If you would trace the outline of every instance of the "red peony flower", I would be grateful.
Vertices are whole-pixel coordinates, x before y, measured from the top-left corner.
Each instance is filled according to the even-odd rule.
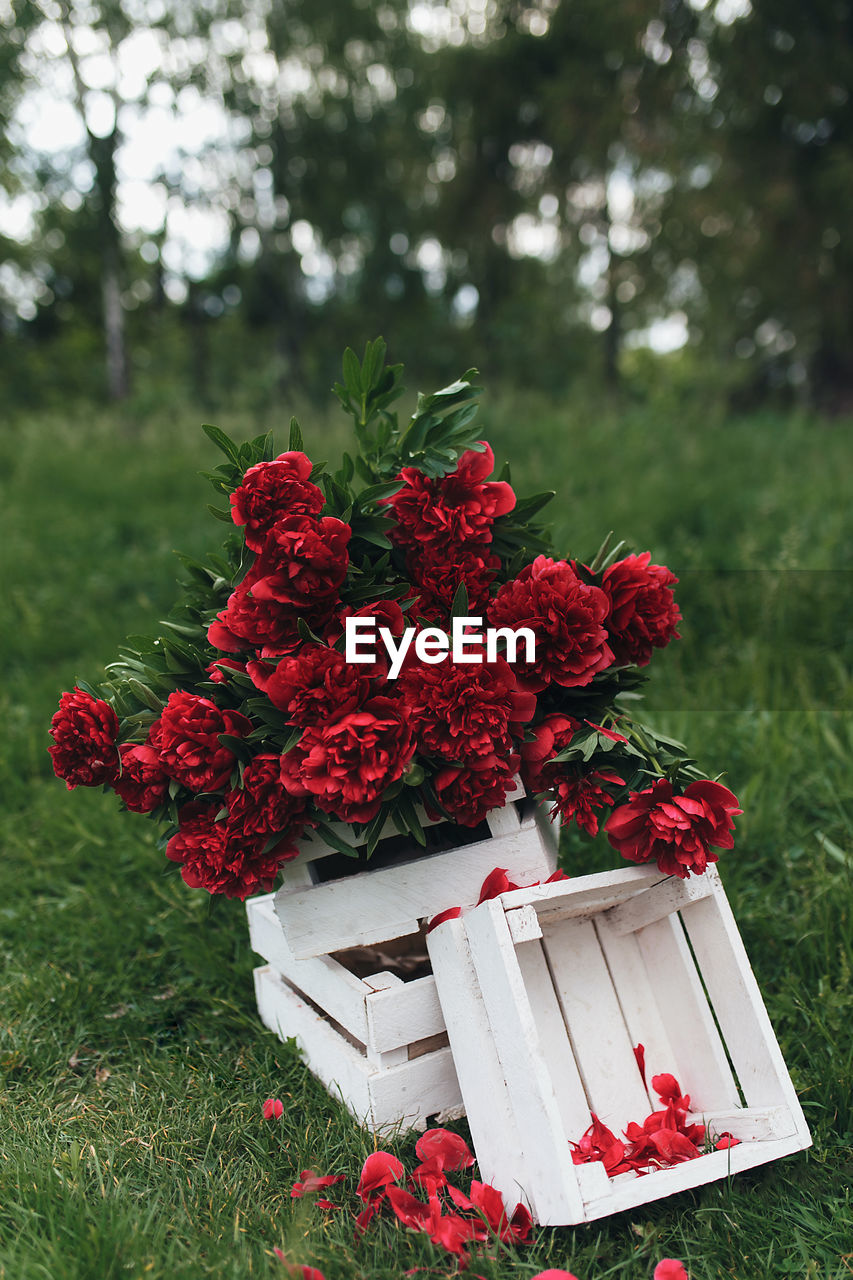
[[[653,647],[664,648],[672,638],[679,638],[676,628],[681,616],[670,587],[679,580],[666,566],[650,564],[650,552],[630,556],[611,565],[603,574],[602,587],[610,600],[611,610],[607,625],[616,662],[620,665],[633,663],[641,667],[649,662]]]
[[[279,1119],[283,1114],[284,1109],[282,1100],[269,1098],[264,1101],[262,1108],[262,1114],[265,1119]]]
[[[404,468],[401,474],[404,486],[387,501],[397,522],[390,535],[396,545],[416,551],[429,543],[441,548],[491,542],[494,519],[514,509],[516,498],[511,486],[504,482],[485,482],[494,468],[494,456],[489,444],[481,453],[471,448],[461,455],[454,471],[434,480],[413,467]]]
[[[96,786],[106,783],[112,784],[119,770],[119,755],[116,743],[119,727],[117,716],[109,704],[75,687],[74,692],[66,691],[61,695],[59,707],[51,719],[50,732],[55,742],[48,749],[56,776],[66,781],[67,789],[74,789],[77,785]]]
[[[324,505],[325,500],[321,490],[310,481],[312,466],[310,459],[302,452],[290,451],[271,461],[258,463],[246,471],[242,484],[230,497],[233,521],[238,525],[245,525],[245,538],[247,546],[256,552],[261,552],[266,534],[275,522],[284,516],[301,515],[316,516]]]
[[[580,687],[589,684],[595,674],[614,662],[605,625],[610,603],[604,591],[581,580],[572,564],[540,555],[515,578],[501,587],[487,614],[492,627],[529,627],[537,640],[535,658],[531,663],[521,659],[515,663],[516,673],[538,692],[551,682],[567,687]]]
[[[599,828],[599,810],[605,806],[614,806],[614,799],[601,783],[624,786],[624,780],[611,771],[597,771],[584,775],[565,768],[554,782],[555,803],[551,811],[553,817],[559,814],[565,822],[574,820],[579,828],[584,830],[591,836],[597,835]]]
[[[318,807],[346,822],[367,822],[377,813],[385,790],[401,777],[415,750],[414,738],[401,703],[385,697],[375,697],[329,723],[307,727],[297,744],[281,758],[282,781],[294,796],[311,796]]]
[[[159,752],[163,769],[173,778],[195,793],[217,791],[226,785],[236,760],[233,752],[219,742],[220,733],[240,738],[252,731],[251,721],[238,712],[220,709],[209,699],[180,690],[170,694],[159,720],[152,725],[149,735],[150,744]]]
[[[149,813],[167,800],[170,779],[164,768],[158,751],[148,744],[122,744],[119,748],[122,769],[112,785],[129,810],[141,813]]]
[[[449,660],[433,665],[412,660],[403,669],[397,683],[422,754],[462,762],[484,755],[510,753],[513,749],[513,733],[521,736],[523,723],[536,713],[536,697],[519,690],[513,670],[502,657],[492,663],[456,664]]]
[[[474,827],[483,821],[488,812],[505,804],[507,794],[514,789],[519,758],[516,754],[505,758],[490,754],[470,760],[462,769],[447,767],[438,772],[432,780],[437,800],[456,822],[464,826]]]
[[[219,684],[227,683],[228,678],[221,669],[222,667],[240,672],[245,672],[247,665],[243,662],[228,658],[220,658],[215,661],[210,663],[205,669],[212,682]]]
[[[226,609],[220,612],[210,625],[207,634],[209,642],[215,648],[230,653],[244,652],[253,648],[278,654],[291,652],[303,643],[298,631],[298,621],[302,617],[309,627],[317,633],[327,625],[335,602],[322,600],[314,607],[284,604],[274,599],[261,599],[255,596],[253,588],[257,580],[257,567],[253,566],[229,598]]]
[[[323,724],[354,709],[369,696],[370,679],[364,667],[346,662],[344,655],[335,649],[315,644],[307,644],[297,653],[283,658],[274,668],[266,663],[249,661],[247,671],[255,685],[296,725]]]
[[[742,812],[734,795],[721,784],[709,781],[696,781],[689,784],[682,795],[676,795],[667,779],[659,779],[647,790],[631,793],[629,803],[618,808],[612,813],[604,827],[611,845],[626,859],[639,863],[656,862],[662,873],[686,878],[689,873],[702,874],[709,863],[719,858],[712,848],[733,848],[733,817]]]
[[[533,738],[523,743],[520,748],[522,763],[522,778],[528,793],[535,794],[549,790],[555,783],[564,766],[553,762],[553,757],[567,747],[580,727],[580,722],[560,713],[552,713],[532,727]]]
[[[302,835],[305,823],[305,802],[293,797],[284,788],[281,781],[280,755],[265,754],[254,757],[243,771],[241,787],[230,791],[226,798],[228,813],[226,827],[228,838],[245,842],[254,841],[258,848],[263,847],[272,835],[280,835],[285,845],[277,850],[279,863],[290,860],[299,854],[294,842]]]
[[[349,561],[347,547],[351,534],[350,526],[334,517],[315,518],[299,515],[286,517],[276,522],[266,535],[262,552],[253,568],[251,590],[253,598],[258,601],[276,601],[281,604],[316,609],[320,602],[334,603],[338,598],[338,591],[346,575]]]
[[[500,557],[488,554],[486,549],[451,548],[449,553],[436,554],[434,548],[428,545],[410,552],[407,561],[414,585],[411,594],[417,598],[413,613],[441,626],[448,626],[454,598],[460,584],[464,583],[468,597],[468,614],[476,616],[484,615],[490,600],[490,588],[501,565]]]
[[[193,802],[182,807],[179,813],[179,831],[169,840],[166,851],[167,857],[180,864],[182,877],[188,886],[242,900],[251,895],[270,891],[282,860],[282,854],[278,847],[265,853],[251,840],[244,842],[228,832],[227,821],[215,821],[220,808],[219,801],[209,803]]]

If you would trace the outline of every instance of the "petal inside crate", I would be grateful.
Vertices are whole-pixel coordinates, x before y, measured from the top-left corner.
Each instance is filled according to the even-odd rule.
[[[664,876],[655,868],[629,868],[511,892],[433,930],[427,943],[482,1177],[509,1197],[523,1194],[539,1223],[557,1225],[590,1221],[809,1147],[809,1133],[716,870],[686,881]],[[689,1121],[705,1125],[709,1139],[728,1132],[739,1144],[639,1176],[629,1172],[609,1178],[601,1162],[573,1165],[570,1146],[586,1132],[593,1112],[619,1138],[630,1121],[640,1122],[661,1105],[650,1081],[658,1073],[674,1073],[691,1102]],[[645,1046],[647,1088],[633,1052],[639,1042]]]

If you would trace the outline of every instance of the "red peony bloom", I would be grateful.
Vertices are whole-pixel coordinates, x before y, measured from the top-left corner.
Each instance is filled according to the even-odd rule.
[[[563,768],[561,764],[553,762],[553,757],[567,747],[580,727],[580,722],[560,713],[552,713],[532,727],[534,738],[521,744],[520,751],[522,762],[522,778],[528,792],[534,794],[546,791],[554,785]]]
[[[334,517],[314,518],[298,514],[278,520],[267,533],[262,552],[253,568],[251,589],[253,598],[258,601],[276,601],[280,604],[316,609],[321,602],[332,603],[337,601],[339,589],[345,578],[349,561],[347,548],[351,534],[350,526]]]
[[[227,683],[227,677],[221,669],[222,667],[240,672],[245,672],[246,668],[246,663],[227,658],[220,658],[215,661],[210,663],[205,669],[212,682],[219,684]]]
[[[405,666],[397,682],[410,722],[418,740],[418,751],[426,755],[461,762],[484,755],[510,753],[513,749],[513,733],[521,736],[523,723],[536,713],[536,697],[519,690],[514,673],[506,661],[500,657],[492,663],[457,664],[448,659],[438,664],[426,664],[413,660]]]
[[[464,582],[468,597],[468,614],[476,616],[484,614],[490,601],[490,589],[501,564],[499,557],[488,554],[487,549],[452,548],[449,554],[436,555],[430,544],[409,553],[407,561],[414,585],[411,594],[417,598],[413,613],[441,626],[447,626],[454,598],[460,584]]]
[[[666,566],[650,564],[650,552],[630,556],[611,565],[603,574],[602,587],[610,600],[611,610],[607,625],[616,662],[620,665],[633,663],[641,667],[649,662],[653,647],[664,648],[672,638],[679,638],[676,628],[681,616],[671,589],[678,580]]]
[[[464,826],[474,827],[483,821],[488,812],[505,804],[507,794],[514,789],[519,758],[516,754],[505,758],[490,754],[471,759],[462,769],[449,767],[442,769],[432,780],[438,801],[456,822]]]
[[[491,626],[529,627],[536,637],[535,661],[518,660],[515,665],[516,672],[537,692],[551,682],[567,687],[580,687],[589,684],[596,673],[610,666],[613,660],[605,625],[609,607],[609,600],[603,591],[582,581],[571,564],[540,555],[513,580],[504,584],[489,608],[488,616]]]
[[[397,522],[390,535],[396,545],[416,551],[429,543],[441,548],[491,542],[494,519],[514,509],[516,498],[511,486],[504,482],[485,482],[494,468],[494,456],[489,444],[481,452],[470,448],[460,456],[455,470],[440,478],[432,479],[413,467],[404,468],[400,475],[405,485],[387,501]]]
[[[733,817],[742,812],[734,795],[721,784],[709,781],[696,781],[689,784],[682,795],[676,795],[667,779],[660,779],[641,793],[631,792],[629,803],[616,809],[604,826],[612,846],[626,859],[639,863],[656,862],[662,873],[686,878],[689,873],[702,874],[709,863],[719,858],[712,848],[733,848]]]
[[[209,803],[193,802],[182,807],[179,814],[179,831],[169,840],[166,851],[167,857],[180,864],[182,877],[188,886],[242,900],[251,895],[271,889],[282,859],[281,853],[277,847],[266,853],[260,852],[255,841],[243,841],[230,835],[226,821],[215,821],[220,808],[219,801]]]
[[[233,753],[219,742],[220,733],[242,738],[252,730],[251,722],[239,712],[221,709],[208,699],[180,690],[170,694],[159,720],[152,725],[149,735],[150,744],[159,752],[163,769],[173,778],[195,793],[218,791],[227,783],[236,759]]]
[[[295,858],[299,852],[294,843],[302,834],[305,823],[305,810],[304,801],[294,798],[284,788],[281,781],[280,755],[266,754],[255,756],[243,771],[241,787],[230,791],[226,798],[228,813],[226,828],[229,839],[245,842],[253,841],[261,849],[273,835],[280,835],[285,845],[276,849],[279,863]]]
[[[401,777],[415,750],[414,738],[401,703],[385,697],[374,697],[355,710],[350,711],[331,722],[306,728],[297,744],[281,758],[282,781],[294,796],[311,796],[318,807],[346,822],[367,822],[377,813],[385,790]]]
[[[601,783],[624,786],[624,780],[611,771],[596,771],[586,775],[565,770],[557,778],[554,785],[556,800],[551,812],[553,817],[559,814],[564,821],[574,820],[579,828],[583,829],[591,836],[597,835],[599,828],[599,810],[605,806],[614,806],[614,799]]]
[[[59,707],[51,719],[50,732],[55,742],[48,749],[56,776],[64,780],[69,790],[79,785],[92,786],[113,782],[119,770],[119,755],[116,743],[119,727],[117,716],[109,704],[75,687],[74,692],[66,691],[61,695]]]
[[[122,770],[113,783],[114,788],[129,810],[141,813],[149,813],[167,800],[170,779],[164,768],[158,751],[148,744],[122,744],[119,748]]]
[[[320,489],[309,481],[313,466],[310,460],[303,452],[291,451],[272,461],[258,463],[246,471],[242,484],[230,497],[233,521],[238,525],[245,525],[245,538],[247,546],[256,552],[262,551],[265,536],[274,523],[282,517],[296,515],[316,516],[324,505],[325,499]]]
[[[263,662],[249,662],[246,669],[256,687],[268,696],[273,704],[287,715],[289,721],[296,725],[323,724],[357,707],[368,695],[371,680],[366,672],[374,670],[346,662],[344,655],[335,649],[315,644],[307,644],[297,653],[283,658],[274,668]]]
[[[272,598],[262,599],[256,597],[253,588],[257,580],[257,569],[254,565],[229,598],[226,609],[220,612],[208,628],[208,641],[215,648],[230,653],[238,653],[254,648],[278,654],[292,651],[304,643],[298,631],[298,621],[302,617],[312,630],[321,631],[327,624],[334,606],[334,601],[320,601],[316,607],[284,604]]]

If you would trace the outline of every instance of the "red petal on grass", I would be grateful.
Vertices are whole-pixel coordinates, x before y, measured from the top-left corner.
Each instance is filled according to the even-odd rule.
[[[284,1109],[282,1101],[279,1099],[268,1098],[263,1103],[262,1109],[263,1117],[266,1119],[281,1118]]]
[[[729,1133],[723,1133],[717,1138],[715,1145],[715,1151],[725,1150],[740,1144],[741,1140],[735,1138]]]
[[[306,1265],[292,1264],[288,1262],[282,1250],[278,1247],[274,1247],[273,1251],[279,1260],[283,1263],[291,1277],[297,1277],[301,1280],[325,1280],[325,1276],[318,1269]]]
[[[389,1186],[387,1193],[387,1197],[396,1216],[403,1225],[415,1230],[432,1230],[434,1214],[432,1205],[423,1202],[401,1187],[395,1186]]]
[[[444,1170],[455,1171],[471,1167],[475,1163],[475,1159],[463,1138],[459,1135],[444,1128],[434,1128],[426,1131],[417,1141],[415,1151],[422,1162],[437,1161]]]
[[[425,1189],[431,1196],[446,1185],[447,1180],[442,1163],[438,1158],[434,1157],[423,1162],[413,1170],[408,1184]]]
[[[386,1152],[380,1151],[372,1154],[365,1161],[357,1188],[357,1194],[363,1201],[369,1201],[374,1198],[374,1193],[397,1181],[404,1174],[404,1168],[400,1160]]]
[[[682,1262],[674,1259],[663,1259],[656,1266],[653,1276],[653,1280],[689,1280],[689,1276]]]
[[[535,1275],[531,1280],[578,1280],[575,1275],[566,1271],[557,1269],[549,1269]]]
[[[294,1183],[291,1192],[291,1198],[301,1198],[305,1195],[316,1191],[325,1189],[345,1180],[345,1175],[329,1175],[319,1176],[314,1174],[312,1170],[304,1170],[301,1174],[301,1181]]]
[[[381,1203],[385,1196],[385,1192],[380,1192],[366,1204],[364,1209],[359,1213],[355,1220],[355,1233],[356,1237],[365,1232],[369,1224],[378,1211]]]

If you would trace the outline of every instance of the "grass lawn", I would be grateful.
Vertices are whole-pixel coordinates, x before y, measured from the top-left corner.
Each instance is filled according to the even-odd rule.
[[[153,826],[98,791],[66,791],[50,771],[47,726],[60,692],[81,678],[96,682],[126,633],[151,630],[176,595],[174,547],[196,555],[218,542],[219,527],[204,510],[213,493],[196,472],[219,461],[190,409],[123,435],[112,418],[76,410],[65,420],[5,420],[0,438],[3,503],[0,718],[0,914],[4,963],[0,980],[0,1276],[5,1280],[225,1280],[284,1275],[272,1247],[337,1279],[396,1280],[412,1267],[449,1274],[447,1255],[384,1218],[356,1245],[349,1214],[326,1214],[289,1196],[301,1169],[347,1174],[350,1203],[363,1159],[375,1145],[301,1065],[296,1052],[263,1030],[254,1008],[247,932],[241,906],[188,890],[155,847]],[[549,1266],[569,1269],[582,1280],[649,1278],[661,1256],[683,1259],[693,1280],[801,1277],[840,1280],[853,1276],[853,1032],[853,821],[851,684],[845,658],[853,529],[841,487],[852,466],[849,425],[769,413],[723,421],[698,404],[613,411],[494,396],[486,398],[483,429],[521,492],[558,488],[552,515],[558,549],[586,559],[611,527],[682,577],[683,641],[655,659],[647,704],[656,726],[687,741],[711,777],[723,771],[746,811],[721,872],[815,1140],[812,1151],[584,1228],[536,1231],[534,1243],[473,1264],[484,1277],[529,1277]],[[335,457],[344,442],[345,419],[302,418],[308,453]],[[564,865],[573,873],[617,865],[608,845],[565,840]],[[280,1123],[263,1122],[260,1103],[272,1094],[286,1103]],[[273,425],[284,448],[290,405],[277,421],[245,423],[246,434]],[[411,1168],[414,1137],[386,1144]]]

